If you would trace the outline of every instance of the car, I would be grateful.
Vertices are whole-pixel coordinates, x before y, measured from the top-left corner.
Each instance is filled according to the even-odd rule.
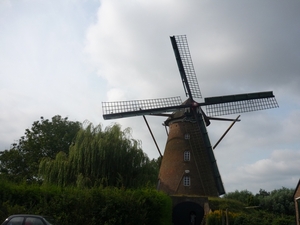
[[[49,217],[42,216],[38,215],[24,214],[14,214],[16,215],[12,215],[5,219],[5,221],[1,224],[4,225],[56,225],[56,223]]]

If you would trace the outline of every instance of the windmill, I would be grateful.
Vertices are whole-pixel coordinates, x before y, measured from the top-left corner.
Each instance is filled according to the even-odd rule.
[[[113,119],[137,116],[151,115],[168,117],[164,124],[169,130],[168,136],[159,174],[159,182],[158,189],[170,195],[218,196],[224,194],[225,190],[223,184],[206,128],[213,119],[236,121],[238,118],[234,120],[229,119],[215,118],[219,116],[233,114],[279,107],[272,91],[253,93],[222,96],[205,98],[203,103],[199,103],[194,100],[196,98],[202,98],[196,75],[194,69],[186,37],[185,35],[179,35],[170,37],[181,78],[186,95],[188,99],[182,102],[180,97],[174,97],[154,99],[112,102],[102,102],[104,119]],[[201,107],[206,107],[206,115],[204,112]]]

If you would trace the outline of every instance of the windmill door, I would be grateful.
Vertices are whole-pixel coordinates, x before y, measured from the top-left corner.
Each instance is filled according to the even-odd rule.
[[[184,202],[182,202],[178,204],[173,208],[173,212],[172,217],[173,225],[200,225],[203,219],[204,215],[204,209],[198,204],[194,202],[188,201]]]

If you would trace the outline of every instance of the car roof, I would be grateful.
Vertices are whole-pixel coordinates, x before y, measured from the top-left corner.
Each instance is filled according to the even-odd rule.
[[[36,217],[43,218],[45,217],[41,215],[27,214],[12,214],[14,215],[10,215],[8,218],[19,216],[28,217]]]

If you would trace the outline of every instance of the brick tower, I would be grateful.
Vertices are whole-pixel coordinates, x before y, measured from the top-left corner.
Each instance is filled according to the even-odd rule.
[[[159,175],[159,182],[158,189],[170,195],[186,195],[209,196],[219,196],[225,193],[214,155],[212,151],[203,116],[199,113],[197,114],[198,118],[196,121],[188,110],[182,110],[173,114],[165,123],[169,128],[169,132],[164,154],[161,165]],[[199,125],[197,121],[201,124],[201,132]],[[188,101],[183,104],[189,104],[189,101]]]

